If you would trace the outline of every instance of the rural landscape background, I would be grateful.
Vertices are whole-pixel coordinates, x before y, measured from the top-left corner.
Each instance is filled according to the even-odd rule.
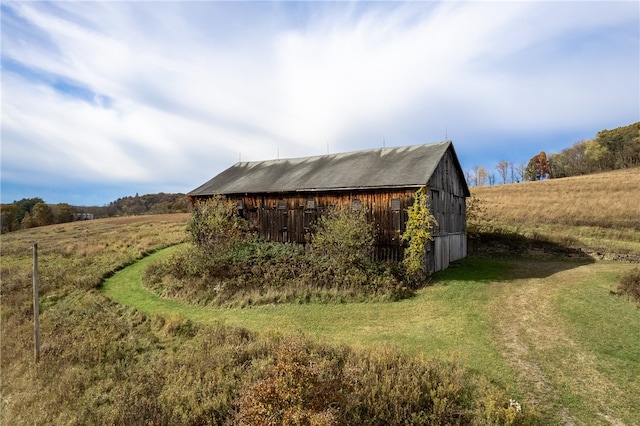
[[[638,424],[640,383],[640,313],[637,302],[619,289],[624,277],[640,277],[640,203],[640,168],[607,166],[599,156],[600,168],[559,179],[537,176],[529,182],[473,186],[469,207],[469,257],[434,275],[428,284],[400,297],[316,298],[270,303],[218,306],[198,298],[197,291],[163,293],[163,287],[154,287],[145,276],[185,252],[191,244],[188,229],[192,213],[133,215],[55,224],[18,230],[2,234],[1,378],[0,423],[5,424],[378,424]],[[39,248],[41,350],[39,363],[33,361],[32,246]],[[262,274],[290,251],[273,249],[259,266]],[[630,146],[638,148],[638,132],[633,129]]]

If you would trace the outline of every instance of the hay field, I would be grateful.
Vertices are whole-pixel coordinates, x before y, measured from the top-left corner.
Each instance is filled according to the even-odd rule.
[[[471,188],[472,196],[478,198],[484,208],[481,220],[483,230],[512,232],[534,238],[542,238],[568,246],[609,253],[629,253],[640,254],[640,167],[597,174],[533,182]]]

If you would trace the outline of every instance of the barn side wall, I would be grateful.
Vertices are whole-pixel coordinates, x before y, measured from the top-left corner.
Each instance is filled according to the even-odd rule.
[[[429,181],[427,186],[430,192],[431,210],[437,222],[433,234],[434,240],[430,245],[427,256],[427,269],[434,272],[446,269],[449,263],[467,256],[466,221],[466,202],[464,177],[456,163],[452,150],[448,150],[444,155]]]
[[[232,196],[238,203],[241,213],[248,221],[251,227],[265,240],[288,243],[306,244],[313,225],[317,218],[330,208],[359,208],[366,211],[368,220],[374,223],[376,232],[374,257],[378,260],[389,260],[398,261],[402,259],[405,250],[399,236],[405,231],[408,217],[407,209],[413,204],[415,197],[415,189],[387,191],[353,191],[318,193],[249,194]],[[429,272],[436,272],[447,268],[450,262],[466,257],[467,253],[465,227],[465,197],[434,189],[430,191],[432,211],[438,222],[433,231],[434,240],[429,245],[426,258],[426,267]]]
[[[431,205],[432,212],[438,223],[433,235],[445,235],[463,233],[466,231],[466,199],[464,189],[464,179],[458,167],[456,167],[452,151],[448,150],[443,157],[430,179],[427,185],[430,191]]]
[[[382,260],[400,260],[403,254],[400,234],[404,232],[407,219],[407,209],[414,202],[415,189],[402,189],[398,190],[309,192],[270,194],[251,194],[228,196],[238,202],[242,216],[248,220],[251,227],[265,240],[290,243],[305,244],[308,240],[311,229],[317,218],[332,207],[359,209],[366,211],[368,221],[375,223],[376,232],[375,241],[376,249],[375,258]]]
[[[426,261],[426,266],[428,271],[435,272],[448,268],[449,264],[454,261],[466,257],[467,253],[467,241],[466,234],[461,233],[459,234],[451,234],[434,237],[434,240],[430,242],[427,252]]]

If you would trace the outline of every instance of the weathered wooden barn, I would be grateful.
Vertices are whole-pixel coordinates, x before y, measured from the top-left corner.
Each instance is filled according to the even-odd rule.
[[[427,269],[432,272],[444,269],[453,261],[466,256],[466,199],[470,194],[452,142],[447,141],[439,143],[369,150],[300,158],[237,163],[189,193],[192,201],[220,194],[237,201],[239,211],[265,240],[304,244],[313,223],[323,212],[332,207],[346,207],[365,210],[369,219],[376,224],[376,257],[380,259],[399,260],[403,253],[403,245],[400,239],[408,217],[407,208],[413,204],[416,191],[425,185],[430,196],[431,210],[437,221],[427,256]]]

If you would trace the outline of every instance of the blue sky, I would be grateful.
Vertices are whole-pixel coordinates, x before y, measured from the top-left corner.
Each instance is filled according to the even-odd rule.
[[[557,152],[600,131],[640,121],[640,5],[637,1],[391,2],[2,2],[1,202],[10,202],[27,197],[40,197],[51,203],[66,202],[76,205],[102,205],[124,196],[160,192],[188,192],[241,159],[247,161],[306,156],[388,146],[398,146],[452,140],[465,171],[479,164],[491,171],[499,160],[525,162],[540,151]]]

